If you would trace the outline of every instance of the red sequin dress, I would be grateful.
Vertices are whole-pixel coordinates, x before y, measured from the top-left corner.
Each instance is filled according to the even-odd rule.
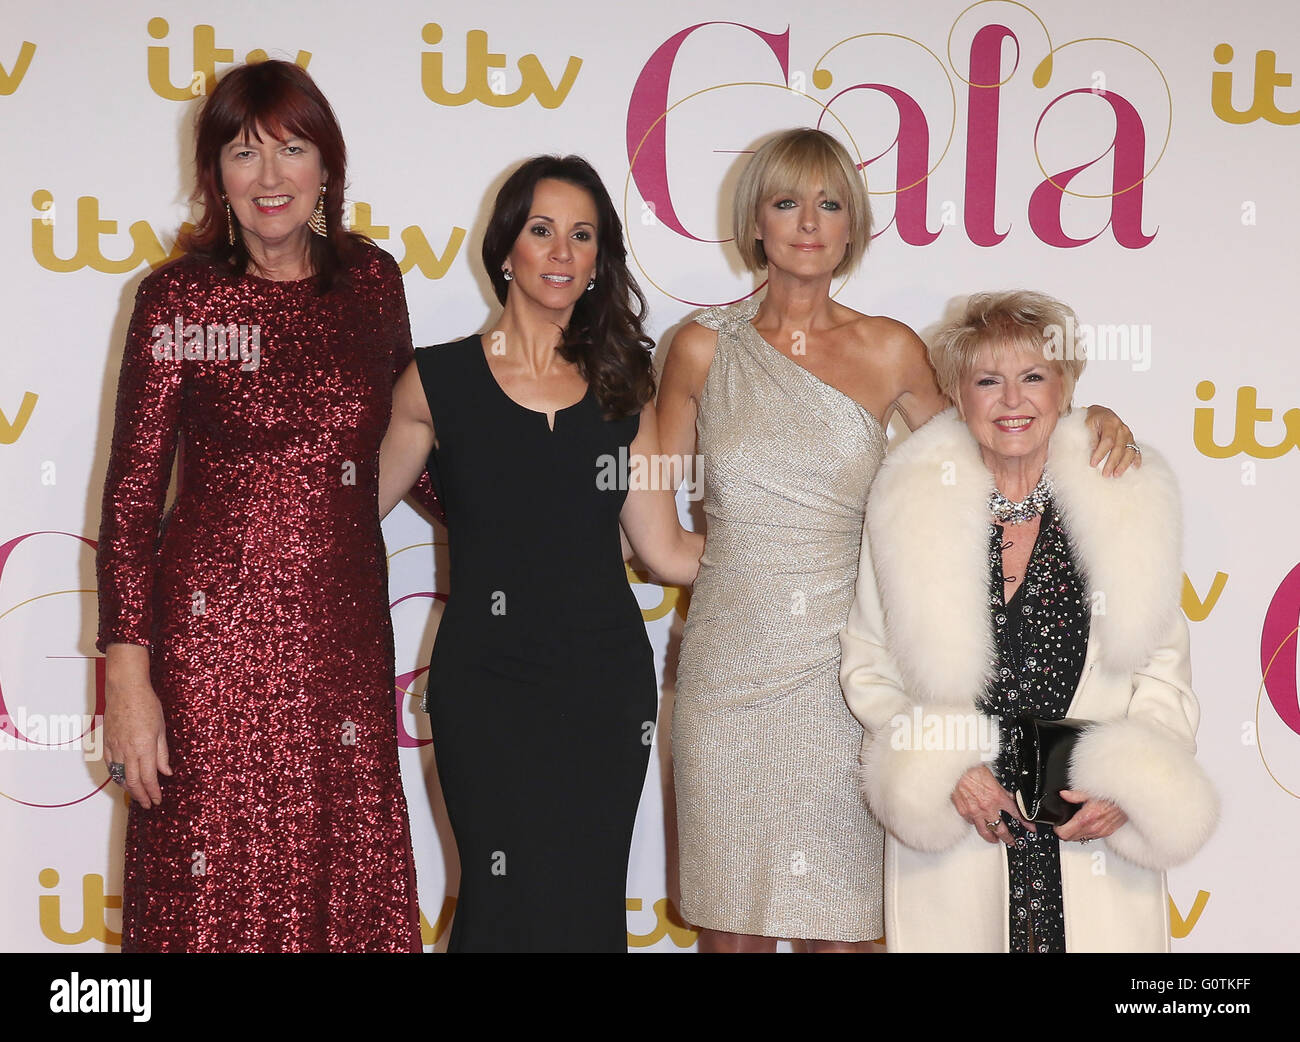
[[[160,776],[163,805],[146,810],[132,804],[127,830],[123,904],[123,951],[420,951],[418,905],[407,809],[397,761],[394,661],[385,554],[377,510],[378,452],[390,415],[392,385],[413,356],[401,273],[389,255],[366,244],[341,286],[321,296],[313,283],[225,277],[201,259],[186,257],[146,277],[138,290],[121,372],[98,550],[101,652],[111,642],[149,645],[153,685],[163,705],[173,777]],[[164,503],[177,442],[182,456],[177,498],[164,518]]]

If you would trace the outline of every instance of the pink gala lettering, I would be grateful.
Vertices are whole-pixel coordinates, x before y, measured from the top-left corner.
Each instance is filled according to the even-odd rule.
[[[627,123],[627,150],[633,178],[642,197],[652,209],[658,221],[678,234],[699,242],[719,242],[727,240],[702,239],[684,228],[674,209],[668,182],[666,152],[668,95],[672,69],[679,51],[686,39],[698,29],[711,25],[731,25],[754,34],[766,44],[778,61],[785,85],[789,83],[789,28],[783,34],[771,34],[737,22],[707,22],[694,25],[674,35],[656,50],[641,71],[629,100]]]
[[[1139,114],[1127,99],[1112,91],[1078,88],[1061,94],[1045,107],[1035,128],[1034,139],[1036,147],[1039,130],[1051,110],[1062,100],[1073,95],[1090,95],[1106,101],[1112,108],[1116,123],[1115,135],[1107,151],[1095,159],[1056,174],[1041,182],[1032,194],[1029,209],[1030,222],[1037,237],[1046,244],[1064,248],[1082,247],[1096,238],[1109,226],[1117,243],[1129,249],[1141,248],[1153,241],[1155,234],[1146,235],[1141,231],[1145,148],[1145,129]],[[1066,234],[1062,228],[1061,213],[1065,191],[1075,176],[1099,162],[1113,152],[1112,175],[1111,218],[1103,228],[1091,237],[1076,239]]]
[[[406,728],[404,720],[404,703],[410,692],[412,686],[418,678],[428,671],[428,667],[424,666],[396,676],[395,684],[396,717],[398,744],[399,748],[417,748],[430,744],[432,739],[423,739],[411,734]],[[439,600],[445,603],[448,595],[427,592],[409,594],[399,598],[390,604],[390,611],[406,601],[418,598],[422,599]]]
[[[1282,581],[1268,607],[1261,632],[1261,666],[1265,687],[1271,703],[1283,723],[1296,734],[1300,734],[1300,698],[1297,691],[1297,626],[1300,622],[1300,565],[1296,565]]]
[[[1121,94],[1092,86],[1064,91],[1042,109],[1029,141],[1016,137],[1016,147],[1037,152],[1039,134],[1048,116],[1061,101],[1075,95],[1088,95],[1106,102],[1116,124],[1110,145],[1095,158],[1048,176],[1032,190],[1027,209],[1030,232],[1046,245],[1068,250],[1089,244],[1109,228],[1118,244],[1130,250],[1148,246],[1157,234],[1143,231],[1143,201],[1147,137],[1144,123],[1135,105]],[[1015,77],[1024,53],[1014,30],[997,22],[982,26],[972,38],[969,51],[964,182],[964,228],[970,242],[981,247],[997,246],[1005,240],[1011,228],[997,229],[996,213],[1003,85]],[[629,99],[625,134],[632,181],[659,224],[694,242],[715,243],[729,240],[703,238],[686,229],[675,208],[668,176],[667,119],[671,75],[686,40],[701,27],[723,25],[742,29],[760,39],[777,61],[782,78],[771,85],[790,87],[790,29],[774,34],[737,22],[713,21],[694,24],[673,35],[654,51],[639,74]],[[895,210],[889,223],[875,232],[873,239],[895,226],[901,241],[914,246],[927,246],[936,240],[943,228],[930,229],[927,217],[931,127],[924,107],[911,93],[891,84],[872,81],[841,88],[821,105],[818,128],[837,100],[854,91],[871,91],[891,99],[898,113],[898,134],[883,151],[858,162],[864,172],[896,149]],[[1082,238],[1065,233],[1063,214],[1065,196],[1081,199],[1095,198],[1069,189],[1073,180],[1108,157],[1112,163],[1111,192],[1094,197],[1109,204],[1109,220],[1094,234]],[[1016,47],[1011,69],[1003,73],[1003,46],[1009,41]],[[1043,80],[1035,73],[1035,86],[1041,89],[1051,77],[1051,53],[1038,68],[1047,72]],[[833,81],[827,70],[819,70],[825,88]]]
[[[82,536],[64,532],[41,531],[18,536],[0,546],[0,587],[2,587],[4,568],[14,550],[26,540],[43,535],[61,536],[78,540],[92,549],[97,549],[97,542]],[[2,684],[0,684],[0,730],[27,744],[47,744],[34,742],[17,728],[6,702]],[[94,719],[102,718],[105,705],[104,662],[101,657],[96,660],[95,679],[96,704],[92,715]],[[82,739],[96,725],[92,722],[74,741]]]
[[[1009,232],[998,232],[995,227],[998,143],[1000,118],[1001,64],[1002,43],[1009,38],[1016,44],[1016,59],[1008,79],[1019,66],[1020,54],[1019,42],[1013,31],[1003,25],[988,25],[978,31],[972,41],[970,52],[968,97],[965,202],[965,226],[968,237],[973,244],[983,247],[995,246],[1004,240]]]
[[[893,142],[881,153],[858,164],[860,170],[885,157],[896,145],[898,150],[896,182],[900,189],[897,193],[894,219],[871,235],[873,240],[897,223],[900,238],[909,245],[923,246],[933,242],[939,236],[939,230],[929,231],[926,223],[929,141],[929,129],[923,110],[909,94],[895,87],[877,83],[862,83],[844,89],[827,102],[818,121],[818,129],[833,103],[843,95],[855,90],[875,90],[890,98],[896,106],[899,118],[899,131]]]

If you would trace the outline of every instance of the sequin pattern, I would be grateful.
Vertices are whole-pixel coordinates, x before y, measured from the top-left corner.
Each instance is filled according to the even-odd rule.
[[[187,257],[145,278],[138,292],[121,371],[99,542],[100,649],[113,642],[150,645],[153,684],[163,706],[174,777],[162,779],[163,805],[130,811],[127,831],[123,907],[124,951],[420,951],[418,912],[407,810],[397,763],[393,649],[384,550],[377,512],[378,451],[390,413],[392,384],[413,355],[401,275],[391,257],[367,245],[339,288],[320,296],[313,283],[224,277],[200,259]],[[177,499],[164,518],[164,500],[177,444],[181,457]],[[216,349],[242,335],[246,351]],[[432,507],[427,478],[421,496]]]
[[[984,699],[984,711],[1002,717],[1026,715],[1049,719],[1064,718],[1079,681],[1089,636],[1089,615],[1085,584],[1073,561],[1059,514],[1049,503],[1040,523],[1040,530],[1024,576],[1009,602],[1004,603],[1002,551],[1006,537],[1017,529],[991,523],[989,552],[990,574],[989,601],[997,650],[994,676]],[[1044,953],[1065,951],[1064,920],[1058,840],[1051,825],[1038,825],[1034,834],[1004,814],[1016,846],[1008,849],[1010,951]],[[999,782],[1011,792],[1016,766],[1006,749],[994,765]]]

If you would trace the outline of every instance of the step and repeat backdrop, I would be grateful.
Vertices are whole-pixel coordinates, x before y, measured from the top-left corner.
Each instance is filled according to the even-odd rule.
[[[113,952],[119,939],[125,802],[101,763],[104,663],[95,650],[95,540],[123,339],[137,283],[175,253],[176,233],[192,216],[192,122],[202,94],[232,64],[278,56],[308,68],[338,112],[350,151],[349,220],[401,262],[416,345],[453,340],[483,326],[495,306],[477,257],[491,197],[518,160],[540,152],[581,153],[596,166],[623,212],[636,275],[649,298],[651,332],[664,340],[697,309],[762,291],[739,264],[730,226],[730,193],[751,151],[769,134],[796,124],[836,134],[862,163],[879,229],[860,270],[836,289],[844,304],[905,321],[924,336],[972,291],[1024,287],[1065,299],[1081,316],[1074,343],[1091,358],[1075,401],[1108,403],[1176,467],[1187,507],[1183,609],[1192,625],[1194,677],[1203,708],[1199,754],[1223,793],[1223,822],[1207,848],[1169,876],[1175,951],[1293,950],[1300,938],[1300,908],[1292,897],[1300,855],[1300,707],[1297,703],[1297,622],[1300,615],[1300,360],[1295,321],[1300,225],[1294,182],[1300,156],[1300,10],[1290,2],[1194,3],[928,0],[923,4],[662,1],[645,5],[576,0],[559,8],[509,0],[479,7],[432,2],[261,4],[200,1],[0,4],[0,287],[0,505],[0,950]],[[459,874],[419,697],[447,581],[446,533],[403,505],[383,525],[389,551],[401,765],[412,815],[426,947],[443,946]],[[630,950],[691,951],[696,934],[678,915],[669,733],[676,652],[689,596],[628,570],[661,668],[661,716],[626,880]],[[699,523],[698,505],[681,497],[681,514]]]

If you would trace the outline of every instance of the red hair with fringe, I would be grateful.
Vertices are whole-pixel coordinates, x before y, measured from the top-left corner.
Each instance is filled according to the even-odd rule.
[[[295,135],[311,142],[319,151],[326,178],[324,205],[328,235],[308,235],[312,267],[321,293],[330,290],[346,269],[356,245],[366,237],[347,231],[341,221],[346,180],[346,147],[334,110],[307,72],[295,64],[277,59],[237,66],[221,77],[196,117],[195,150],[196,185],[191,199],[203,208],[197,225],[182,243],[187,252],[206,257],[234,276],[245,274],[251,260],[241,235],[230,245],[221,177],[221,152],[234,139],[262,140],[264,134],[279,140]]]

